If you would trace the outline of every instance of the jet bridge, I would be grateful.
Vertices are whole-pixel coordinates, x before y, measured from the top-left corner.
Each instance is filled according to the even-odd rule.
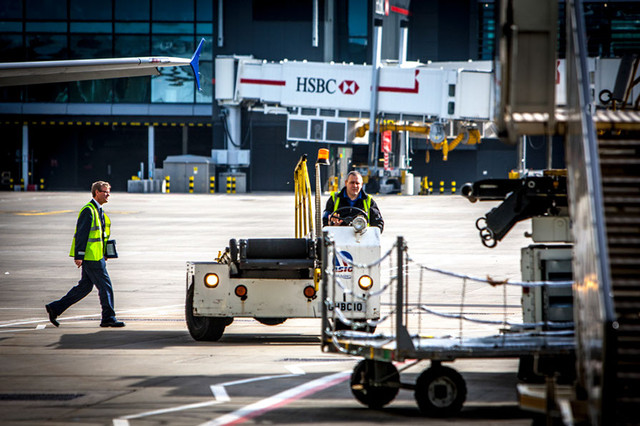
[[[353,142],[356,138],[356,128],[362,125],[361,119],[369,120],[372,91],[372,67],[367,65],[282,61],[274,63],[246,57],[216,57],[216,99],[222,107],[236,107],[240,105],[261,105],[265,112],[288,113],[287,137],[292,140],[338,143]],[[492,117],[492,92],[493,77],[491,61],[473,62],[450,62],[439,64],[386,64],[379,69],[377,111],[386,118],[398,121],[427,123],[434,122],[469,121],[479,122],[490,121]]]

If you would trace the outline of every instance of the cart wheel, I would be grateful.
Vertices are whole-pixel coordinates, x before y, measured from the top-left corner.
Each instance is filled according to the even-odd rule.
[[[233,320],[233,318],[223,317],[206,317],[193,315],[193,305],[194,289],[192,284],[188,288],[185,306],[185,316],[188,329],[191,336],[197,341],[218,341],[222,336],[226,326],[230,324]]]
[[[335,331],[341,331],[352,330],[352,327],[346,324],[342,321],[340,319],[336,319],[335,322]],[[368,325],[366,325],[362,328],[356,329],[358,331],[363,331],[371,334],[375,333],[377,327],[374,325],[375,326]]]
[[[395,366],[391,363],[365,359],[359,362],[355,368],[351,376],[351,389],[352,393],[357,400],[370,408],[378,409],[391,402],[397,396],[400,386],[399,373]]]
[[[467,391],[465,382],[461,375],[455,370],[449,367],[435,366],[424,371],[417,379],[414,396],[421,412],[426,415],[437,417],[444,417],[452,415],[460,411],[466,398]]]

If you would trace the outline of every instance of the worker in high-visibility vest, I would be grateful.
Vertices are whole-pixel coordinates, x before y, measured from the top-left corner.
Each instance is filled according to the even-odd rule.
[[[117,320],[114,308],[114,296],[112,284],[106,268],[106,257],[117,257],[114,247],[111,254],[107,254],[107,241],[109,241],[111,221],[103,211],[102,205],[108,202],[111,189],[109,182],[98,181],[92,184],[91,190],[93,198],[80,210],[70,252],[77,267],[82,269],[81,280],[64,297],[45,306],[50,321],[54,326],[59,327],[58,317],[72,305],[81,300],[92,291],[94,285],[98,290],[102,313],[100,327],[124,327],[125,323]]]
[[[377,205],[371,196],[364,191],[362,175],[356,171],[352,171],[346,176],[345,185],[340,192],[332,192],[327,202],[323,215],[323,225],[342,225],[349,224],[353,218],[359,215],[364,215],[369,225],[378,227],[382,233],[384,225],[384,221]]]

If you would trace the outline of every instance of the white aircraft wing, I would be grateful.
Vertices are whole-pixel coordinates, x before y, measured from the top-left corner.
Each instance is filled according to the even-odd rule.
[[[0,63],[0,87],[9,86],[101,79],[155,75],[160,75],[158,67],[183,66],[190,65],[194,73],[198,90],[201,90],[199,74],[199,58],[204,41],[202,38],[192,58],[161,57],[116,58],[25,62]]]

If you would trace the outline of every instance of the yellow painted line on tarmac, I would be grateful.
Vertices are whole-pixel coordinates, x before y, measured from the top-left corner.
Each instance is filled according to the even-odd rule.
[[[36,211],[24,212],[18,212],[14,213],[17,215],[24,216],[36,216],[51,215],[56,214],[69,213],[73,211],[71,210],[60,210],[62,211],[41,212]]]

